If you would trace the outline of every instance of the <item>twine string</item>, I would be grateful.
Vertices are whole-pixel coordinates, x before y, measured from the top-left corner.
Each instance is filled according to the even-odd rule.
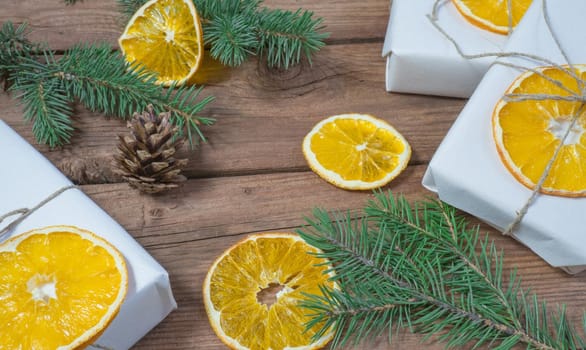
[[[0,224],[7,218],[17,215],[21,215],[5,227],[0,230],[0,241],[19,224],[39,209],[63,193],[71,189],[79,188],[75,185],[68,185],[70,186],[65,186],[57,190],[45,198],[33,207],[29,209],[30,208],[22,208],[14,210],[0,216]]]
[[[558,101],[575,102],[586,102],[583,96],[565,96],[559,95],[537,94],[516,94],[508,94],[504,95],[503,100],[507,102],[537,101],[552,100]]]
[[[517,215],[514,220],[503,233],[503,235],[508,236],[512,235],[527,213],[529,208],[536,199],[540,192],[553,166],[565,144],[565,140],[569,137],[571,131],[575,126],[580,116],[585,111],[586,103],[583,102],[572,117],[572,121],[565,133],[560,143],[556,148],[553,155],[547,164],[537,184],[533,190],[529,198],[523,206],[517,213]]]
[[[1,216],[0,217],[0,223],[7,218],[16,215],[21,215],[27,212],[29,210],[26,208],[20,208],[22,209],[17,209],[9,212]]]
[[[560,141],[529,197],[518,212],[514,220],[503,233],[503,235],[512,235],[528,212],[530,207],[540,194],[547,179],[572,130],[586,109],[586,82],[578,74],[559,38],[553,28],[547,5],[547,0],[542,0],[542,11],[545,23],[557,48],[567,63],[567,68],[547,58],[536,55],[519,52],[503,52],[472,54],[466,54],[458,43],[438,22],[438,13],[440,5],[444,0],[436,0],[431,14],[427,15],[430,22],[453,46],[461,57],[465,59],[475,59],[487,57],[527,59],[537,63],[541,62],[554,67],[572,78],[578,86],[579,93],[569,88],[561,81],[545,75],[542,70],[524,66],[500,60],[495,60],[495,64],[536,74],[568,93],[569,96],[549,94],[505,94],[502,99],[507,102],[540,101],[551,100],[555,101],[580,102],[579,107],[571,118],[571,122]],[[513,32],[512,0],[507,0],[509,35]]]
[[[460,45],[439,23],[439,17],[438,15],[441,4],[448,0],[435,0],[432,13],[427,15],[427,17],[430,22],[453,46],[461,57],[469,60],[489,57],[504,58],[523,58],[537,62],[546,65],[553,66],[569,75],[577,81],[581,81],[573,69],[569,69],[545,57],[521,52],[490,52],[475,54],[466,54]],[[553,33],[545,4],[545,0],[543,0],[544,15],[549,29]],[[558,48],[562,47],[561,43],[557,36],[553,35],[553,38]],[[504,62],[496,61],[492,64],[500,64],[508,66],[508,64]],[[556,85],[563,88],[563,83],[557,81]],[[523,70],[531,70],[529,67],[523,67]],[[532,70],[533,72],[541,75],[538,71]],[[562,53],[567,60],[567,54]],[[508,2],[508,6],[512,6],[512,3]],[[542,75],[546,79],[553,79]],[[513,13],[510,9],[508,13]],[[513,30],[511,26],[510,32]]]
[[[576,96],[580,96],[575,91],[570,89],[566,86],[560,81],[551,77],[547,76],[543,71],[538,69],[516,64],[511,63],[502,61],[497,61],[492,64],[508,67],[522,71],[529,71],[533,73],[550,82],[571,95]],[[566,71],[566,68],[556,64],[556,68],[564,72]],[[575,77],[571,74],[568,74],[573,78]],[[505,55],[500,57],[506,57]]]
[[[542,11],[545,23],[559,51],[570,68],[570,71],[574,73],[574,77],[579,86],[580,90],[584,90],[584,81],[579,77],[575,73],[575,68],[566,51],[561,43],[561,41],[554,30],[553,30],[546,0],[542,0]]]
[[[0,216],[0,224],[7,218],[17,215],[21,215],[13,221],[7,226],[0,230],[0,241],[16,226],[42,207],[65,192],[72,189],[78,189],[79,187],[75,185],[68,185],[60,188],[46,197],[32,208],[22,208],[14,210]],[[102,350],[115,350],[112,348],[108,347],[98,344],[93,344],[89,347]]]

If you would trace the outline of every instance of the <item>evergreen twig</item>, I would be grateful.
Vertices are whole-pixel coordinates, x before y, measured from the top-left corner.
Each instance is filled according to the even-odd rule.
[[[455,209],[439,201],[428,201],[411,206],[404,198],[378,192],[365,209],[366,218],[353,221],[350,216],[332,215],[322,210],[314,211],[315,218],[308,220],[309,226],[298,232],[310,244],[322,250],[321,256],[331,261],[339,289],[322,288],[322,295],[308,295],[308,300],[302,303],[313,318],[306,327],[319,327],[317,338],[331,327],[335,332],[333,347],[342,346],[352,339],[356,342],[364,341],[372,336],[387,332],[390,340],[393,331],[406,327],[412,331],[425,334],[425,340],[434,335],[449,348],[467,345],[477,347],[486,345],[494,349],[510,349],[522,343],[527,349],[581,349],[586,343],[569,319],[563,306],[551,315],[545,302],[539,302],[536,296],[522,290],[514,269],[505,283],[502,254],[488,237],[481,237],[477,228],[469,228],[465,220],[456,215]]]
[[[39,47],[30,42],[27,38],[28,31],[26,23],[22,23],[17,27],[11,22],[5,22],[0,29],[0,83],[3,82],[7,84],[9,77],[9,67],[17,63],[20,58],[32,55],[39,50]]]
[[[266,56],[269,67],[288,68],[299,63],[304,56],[311,64],[311,57],[325,45],[324,41],[330,34],[324,33],[323,19],[314,17],[313,12],[304,10],[291,11],[276,9],[260,8],[261,0],[193,0],[203,24],[204,40],[209,47],[211,56],[229,66],[240,66],[250,55],[257,55]],[[123,13],[129,18],[148,0],[117,0]]]
[[[67,50],[61,58],[57,59],[49,49],[40,50],[25,39],[25,28],[21,25],[16,31],[12,23],[3,25],[0,35],[0,47],[14,48],[0,54],[0,71],[11,85],[10,90],[14,91],[24,105],[24,117],[33,122],[33,133],[38,142],[54,147],[69,143],[73,130],[71,119],[73,112],[71,105],[76,100],[90,110],[125,119],[130,117],[135,112],[144,110],[151,103],[157,113],[170,110],[172,122],[180,127],[179,130],[187,134],[192,145],[205,138],[200,129],[200,125],[212,125],[213,119],[202,117],[197,114],[214,98],[210,97],[199,99],[201,87],[190,86],[172,87],[167,90],[155,83],[156,77],[140,69],[131,70],[121,54],[112,50],[108,44],[79,45]]]
[[[204,41],[210,44],[210,55],[224,64],[232,67],[241,65],[250,55],[254,55],[259,44],[257,34],[249,29],[254,25],[255,18],[243,13],[233,13],[227,12],[217,15],[214,20],[209,22],[204,25]]]
[[[268,61],[269,66],[284,67],[285,69],[300,62],[302,55],[306,57],[311,64],[311,56],[318,51],[325,45],[323,40],[327,38],[328,34],[319,32],[323,29],[323,18],[313,18],[313,13],[309,11],[303,11],[300,9],[294,12],[281,10],[271,10],[264,8],[259,13],[259,20],[258,31],[260,39],[259,49],[261,55],[265,53]]]
[[[149,0],[118,0],[118,4],[124,17],[129,20],[134,14],[142,5],[148,1]]]

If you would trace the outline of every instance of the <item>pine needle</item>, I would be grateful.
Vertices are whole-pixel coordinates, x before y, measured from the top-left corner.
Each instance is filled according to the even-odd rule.
[[[266,54],[269,66],[288,69],[289,67],[297,64],[301,61],[302,55],[306,57],[311,64],[311,56],[318,51],[325,45],[323,40],[327,38],[329,34],[319,32],[324,29],[322,18],[313,18],[313,12],[298,10],[294,12],[281,10],[270,10],[266,8],[259,12],[259,22],[258,29],[260,40],[259,50],[260,54]]]
[[[17,63],[21,58],[30,56],[37,52],[40,48],[32,43],[27,39],[28,31],[26,23],[23,23],[16,27],[12,22],[5,22],[0,29],[0,82],[8,83],[11,67]]]
[[[33,132],[38,142],[54,147],[69,143],[73,132],[71,117],[73,113],[71,104],[78,101],[89,110],[124,119],[131,117],[133,113],[142,111],[151,103],[157,113],[165,111],[171,111],[171,121],[180,127],[180,132],[187,134],[192,146],[205,139],[200,126],[213,124],[213,119],[199,116],[204,107],[213,100],[213,97],[200,98],[201,87],[189,86],[173,87],[166,89],[156,84],[156,76],[139,69],[130,69],[123,56],[106,44],[78,45],[68,50],[58,60],[49,49],[42,49],[26,41],[26,28],[22,26],[16,28],[9,22],[3,25],[0,35],[0,47],[6,47],[7,51],[0,51],[0,68],[15,94],[24,105],[25,119],[33,121]]]
[[[239,66],[251,56],[260,55],[266,56],[268,66],[286,69],[301,62],[304,57],[311,63],[311,58],[325,45],[324,41],[330,34],[322,32],[325,28],[322,18],[314,17],[313,12],[300,9],[295,12],[277,9],[260,8],[261,0],[193,0],[203,24],[204,40],[210,49],[211,56],[228,66]],[[118,0],[119,7],[126,17],[130,18],[147,0]]]
[[[134,14],[142,5],[148,1],[149,0],[118,0],[118,5],[122,13],[126,19],[130,19]]]
[[[242,64],[251,55],[255,54],[259,44],[257,35],[250,29],[255,25],[251,23],[255,18],[242,13],[232,14],[227,12],[217,16],[205,26],[204,35],[204,42],[209,43],[211,47],[210,53],[213,58],[219,60],[222,64],[234,67]]]
[[[466,221],[457,215],[455,209],[439,201],[429,201],[411,204],[403,198],[379,192],[364,210],[366,218],[356,220],[349,215],[331,214],[322,210],[315,211],[306,228],[299,230],[299,234],[311,245],[323,251],[319,256],[331,260],[340,289],[329,289],[323,286],[321,295],[309,295],[302,305],[312,317],[306,328],[316,328],[317,334],[324,334],[331,326],[334,332],[333,348],[347,344],[351,339],[355,344],[387,332],[390,340],[393,332],[405,328],[424,335],[423,341],[433,336],[450,348],[466,346],[478,347],[485,346],[496,349],[510,349],[521,344],[530,349],[581,349],[585,343],[579,332],[569,320],[563,305],[557,312],[551,313],[545,302],[539,302],[537,297],[521,289],[519,279],[513,269],[506,283],[503,274],[503,257],[489,237],[480,235],[477,228],[470,228]]]

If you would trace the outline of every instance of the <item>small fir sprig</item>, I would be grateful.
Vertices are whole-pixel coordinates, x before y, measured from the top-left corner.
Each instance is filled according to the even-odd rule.
[[[0,83],[3,82],[7,84],[9,77],[9,67],[15,65],[22,56],[30,56],[39,51],[40,48],[29,41],[27,37],[28,31],[25,23],[16,26],[11,22],[5,22],[0,29]]]
[[[357,343],[387,332],[390,340],[395,329],[407,328],[414,332],[425,334],[424,340],[434,336],[451,348],[467,345],[477,347],[485,345],[492,349],[510,349],[517,345],[523,345],[528,349],[581,349],[586,343],[569,319],[563,306],[551,315],[545,302],[539,302],[536,296],[522,290],[516,272],[512,271],[505,283],[502,254],[487,237],[481,237],[477,228],[470,228],[464,219],[456,215],[455,209],[439,201],[416,203],[413,207],[403,198],[380,192],[366,207],[364,219],[354,220],[348,215],[333,215],[321,210],[316,211],[307,228],[299,230],[299,234],[310,244],[323,251],[318,255],[331,261],[339,289],[322,288],[323,295],[309,295],[308,300],[302,303],[312,318],[307,327],[319,327],[316,339],[331,328],[335,334],[332,346],[339,347],[352,339]]]
[[[325,45],[324,40],[330,35],[323,32],[323,18],[314,17],[313,12],[300,9],[296,11],[262,8],[260,0],[193,0],[203,23],[204,40],[209,47],[211,56],[228,66],[239,66],[251,56],[256,55],[266,56],[269,67],[288,68],[299,63],[304,56],[311,63],[311,57]],[[148,0],[117,0],[123,13],[129,18]]]
[[[21,101],[24,106],[24,118],[32,122],[34,135],[38,142],[54,147],[69,143],[74,129],[72,125],[73,103],[79,102],[90,110],[125,119],[130,118],[134,112],[144,110],[150,103],[157,113],[167,111],[171,113],[171,122],[179,127],[180,132],[186,134],[192,144],[205,139],[200,129],[200,125],[212,125],[213,119],[197,115],[214,98],[210,97],[199,99],[201,87],[190,86],[172,87],[167,90],[155,83],[157,77],[140,69],[130,69],[123,56],[106,44],[78,45],[68,50],[59,59],[49,49],[40,49],[26,40],[26,28],[22,25],[15,30],[11,23],[5,23],[0,34],[0,47],[17,47],[10,51],[4,51],[0,56],[0,71],[11,86],[10,88]]]

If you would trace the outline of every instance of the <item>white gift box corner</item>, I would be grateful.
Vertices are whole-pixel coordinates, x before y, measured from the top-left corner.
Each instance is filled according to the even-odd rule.
[[[129,276],[128,292],[118,314],[106,330],[96,342],[101,346],[118,350],[128,349],[137,342],[177,307],[171,289],[168,274],[121,226],[80,190],[72,189],[63,193],[39,209],[14,228],[12,236],[36,228],[54,225],[72,225],[89,230],[109,241],[120,251],[126,260]],[[3,167],[0,171],[0,213],[6,213],[19,208],[31,208],[60,188],[71,185],[70,181],[44,157],[0,119],[0,158],[4,164],[11,164],[11,167]],[[8,223],[2,222],[2,228]]]
[[[470,96],[494,60],[488,57],[479,59],[469,60],[462,58],[453,45],[433,26],[428,17],[432,12],[435,0],[392,0],[389,22],[382,53],[386,60],[386,91],[466,98]],[[499,52],[507,40],[507,36],[493,33],[476,27],[461,16],[450,0],[441,6],[438,12],[438,24],[458,42],[466,54],[475,54],[487,52]]]
[[[503,232],[514,221],[516,214],[526,203],[532,192],[513,177],[500,160],[492,135],[491,116],[496,104],[521,71],[501,65],[493,65],[485,76],[435,153],[423,178],[423,185],[430,190],[436,192],[441,200],[475,216]],[[586,269],[586,239],[584,228],[586,224],[586,198],[570,198],[547,195],[539,195],[514,233],[514,238],[527,246],[551,265],[562,269],[569,273],[576,273]],[[504,52],[518,52],[540,56],[561,64],[566,63],[556,45],[544,19],[541,0],[534,2],[504,48]],[[586,2],[579,0],[565,0],[561,2],[550,0],[548,8],[552,26],[573,63],[586,63],[586,31],[576,31],[575,23],[581,23],[586,12]],[[534,61],[516,58],[500,58],[504,61],[531,67],[541,65]]]

